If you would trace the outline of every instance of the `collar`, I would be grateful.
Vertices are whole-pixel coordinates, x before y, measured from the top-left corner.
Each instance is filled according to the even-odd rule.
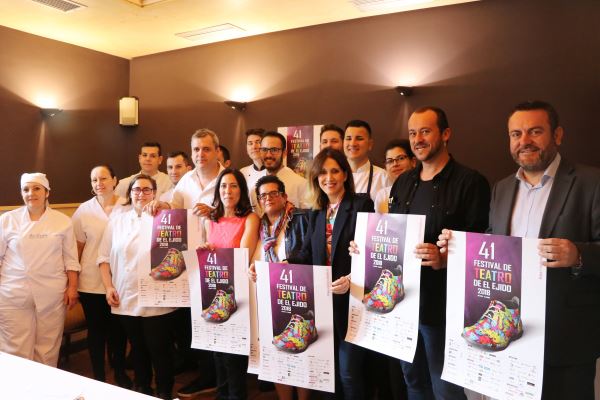
[[[354,173],[369,173],[371,164],[369,159],[367,159],[367,162],[358,168]]]
[[[256,172],[261,171],[265,169],[264,165],[260,166],[262,167],[258,167],[253,163],[252,162],[252,167]]]
[[[527,185],[534,187],[543,187],[550,179],[554,179],[560,163],[561,157],[559,153],[557,153],[554,159],[548,166],[545,171],[539,184],[535,186],[530,185],[525,179],[524,172],[522,167],[519,168],[515,176],[517,180]]]
[[[449,161],[438,174],[437,173],[431,181],[437,181],[447,179],[456,163],[451,154],[449,160]],[[413,180],[418,181],[420,180],[420,174],[422,170],[422,163],[418,163],[418,165],[407,173],[411,175],[409,175]]]

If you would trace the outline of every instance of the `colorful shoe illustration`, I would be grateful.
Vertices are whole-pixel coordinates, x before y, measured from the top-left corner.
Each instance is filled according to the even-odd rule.
[[[167,253],[161,263],[152,269],[149,275],[155,280],[164,281],[169,281],[175,279],[181,275],[186,268],[185,262],[182,253],[177,249],[173,248],[169,248]]]
[[[405,295],[402,276],[401,267],[399,264],[395,270],[395,274],[391,271],[387,269],[383,269],[377,282],[371,291],[365,295],[362,301],[368,310],[380,313],[388,313],[394,309],[395,305],[401,301]]]
[[[504,350],[508,346],[510,342],[519,339],[522,335],[523,331],[519,305],[519,298],[514,296],[512,300],[503,302],[496,300],[492,300],[488,308],[479,320],[474,324],[463,329],[462,335],[469,343],[487,350],[494,351],[499,351]]]
[[[237,306],[233,286],[230,286],[225,290],[218,289],[209,307],[203,310],[201,314],[202,318],[209,322],[221,323],[227,321],[233,313],[237,310]]]
[[[285,329],[278,335],[274,336],[272,342],[278,350],[294,353],[300,353],[306,350],[310,344],[316,341],[318,337],[317,330],[315,326],[314,314],[312,310],[309,310],[304,316],[293,314]]]

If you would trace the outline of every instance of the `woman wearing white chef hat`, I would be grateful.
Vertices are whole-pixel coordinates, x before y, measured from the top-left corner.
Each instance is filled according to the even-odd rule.
[[[77,284],[80,267],[78,262],[76,243],[70,218],[63,214],[48,207],[48,201],[50,186],[45,174],[39,173],[26,173],[21,176],[21,192],[25,206],[6,213],[0,216],[0,351],[19,356],[53,366],[57,365],[64,323],[66,306],[70,308],[78,302]]]

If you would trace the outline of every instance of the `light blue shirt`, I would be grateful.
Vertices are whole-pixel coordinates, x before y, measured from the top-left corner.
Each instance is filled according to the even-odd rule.
[[[538,184],[534,186],[529,183],[525,180],[523,169],[519,169],[516,174],[519,183],[511,220],[510,235],[521,237],[539,238],[539,234],[541,223],[557,170],[562,157],[558,153],[544,172],[542,178]]]

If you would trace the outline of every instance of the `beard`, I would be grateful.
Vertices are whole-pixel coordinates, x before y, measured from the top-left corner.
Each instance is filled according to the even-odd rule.
[[[557,150],[555,146],[550,146],[546,149],[542,151],[539,147],[532,145],[526,145],[521,147],[511,154],[515,162],[524,170],[530,172],[534,172],[545,171],[552,162],[557,154]],[[538,151],[538,158],[534,160],[530,160],[526,161],[520,159],[519,154],[523,150],[531,150]]]
[[[282,158],[279,159],[269,160],[266,159],[262,161],[265,168],[269,173],[273,173],[278,171],[280,168],[282,164]]]
[[[425,162],[429,161],[433,159],[441,152],[444,147],[444,142],[440,139],[439,141],[433,142],[430,143],[430,149],[423,159],[420,159],[421,162]]]

